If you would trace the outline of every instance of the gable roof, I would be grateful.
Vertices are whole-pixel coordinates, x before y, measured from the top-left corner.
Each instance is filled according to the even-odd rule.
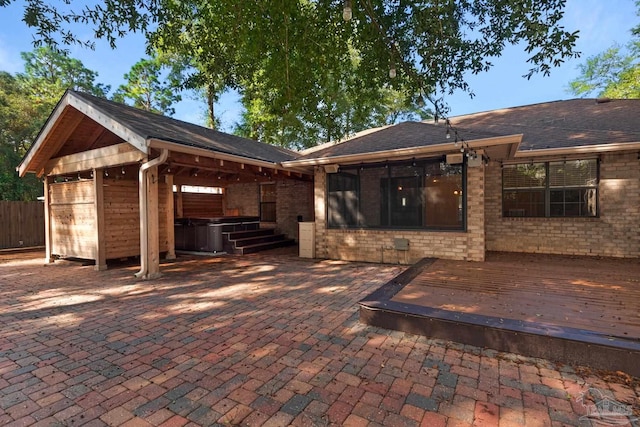
[[[523,134],[523,139],[518,151],[567,148],[617,143],[640,142],[640,100],[573,99],[561,101],[556,101],[495,110],[453,117],[449,119],[453,126],[473,130],[482,130],[499,134]]]
[[[65,93],[41,130],[38,136],[18,167],[21,176],[28,171],[37,171],[53,152],[45,147],[51,137],[58,138],[59,127],[72,120],[68,117],[86,116],[93,120],[142,152],[148,154],[151,140],[167,142],[173,151],[181,151],[180,147],[201,149],[213,153],[218,153],[237,157],[239,162],[244,159],[248,161],[265,162],[274,166],[284,161],[294,159],[298,153],[287,149],[218,131],[111,101],[81,92],[69,91]],[[71,116],[69,111],[76,111]]]
[[[70,93],[82,99],[113,119],[130,129],[138,135],[145,139],[158,139],[186,146],[206,149],[212,151],[260,160],[275,163],[295,158],[296,153],[281,147],[263,143],[190,123],[108,100],[80,92],[70,91]]]

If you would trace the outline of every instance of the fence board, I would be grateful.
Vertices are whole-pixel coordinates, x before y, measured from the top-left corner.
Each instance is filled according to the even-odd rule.
[[[40,202],[0,201],[0,249],[39,246],[43,246],[45,241],[44,236],[44,204]]]

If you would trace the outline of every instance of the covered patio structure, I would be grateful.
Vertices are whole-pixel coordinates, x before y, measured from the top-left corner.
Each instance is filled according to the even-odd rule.
[[[140,255],[140,279],[158,276],[161,254],[170,259],[175,257],[176,244],[174,226],[176,218],[254,217],[263,226],[277,230],[291,242],[297,238],[297,218],[310,220],[313,213],[311,175],[290,168],[286,170],[279,163],[294,158],[294,153],[285,149],[205,128],[82,93],[68,90],[62,98],[18,168],[21,177],[31,171],[44,180],[45,212],[46,262],[53,262],[56,256],[71,257],[95,260],[96,270],[106,269],[108,260]],[[183,195],[182,186],[200,186],[217,190],[209,193]]]
[[[484,263],[449,260],[424,259],[360,302],[360,319],[372,325],[443,339],[564,362],[581,364],[640,375],[640,289],[640,266],[636,260],[496,252],[489,252]]]

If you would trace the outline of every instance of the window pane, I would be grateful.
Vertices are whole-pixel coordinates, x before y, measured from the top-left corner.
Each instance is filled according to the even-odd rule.
[[[426,226],[436,228],[455,229],[459,229],[463,228],[464,222],[464,214],[463,209],[464,205],[462,165],[449,165],[445,163],[438,163],[427,168],[426,184],[424,191]]]
[[[534,164],[529,164],[507,165],[503,166],[503,188],[506,189],[529,188],[544,188],[546,184],[546,180],[545,163],[536,163]]]
[[[597,185],[597,160],[593,159],[589,160],[581,160],[562,162],[551,162],[549,165],[549,183],[550,187],[581,187],[588,186],[592,187]]]
[[[596,206],[596,189],[560,189],[560,190],[550,190],[550,216],[554,217],[563,216],[569,217],[590,216],[595,216],[597,211]]]
[[[521,190],[517,191],[503,191],[503,216],[508,217],[545,217],[544,190]]]

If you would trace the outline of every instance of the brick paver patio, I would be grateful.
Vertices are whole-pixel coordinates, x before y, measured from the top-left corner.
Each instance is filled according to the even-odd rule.
[[[619,373],[594,372],[534,359],[364,326],[358,322],[357,301],[402,271],[398,266],[301,260],[282,250],[261,255],[188,259],[163,266],[164,277],[147,283],[132,279],[136,266],[94,272],[92,267],[66,261],[43,267],[41,253],[0,255],[0,426],[118,426],[287,425],[422,426],[529,426],[592,425],[585,406],[608,397],[622,403],[621,409],[640,408],[638,379]],[[588,388],[598,389],[587,400],[576,400]]]

